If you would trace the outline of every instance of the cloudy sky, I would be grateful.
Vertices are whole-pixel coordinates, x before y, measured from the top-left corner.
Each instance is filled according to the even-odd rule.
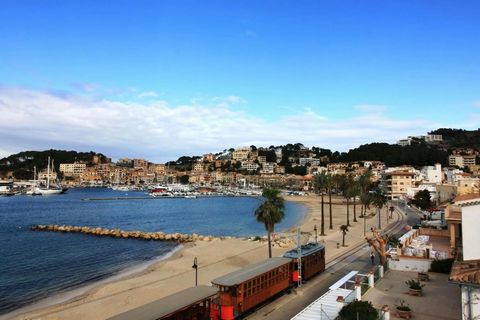
[[[409,135],[423,134],[439,127],[475,129],[480,127],[480,7],[477,1],[464,1],[461,6],[452,1],[265,1],[103,1],[20,1],[2,0],[0,17],[0,157],[21,151],[54,148],[101,152],[112,157],[141,157],[160,162],[175,159],[182,155],[192,155],[244,145],[266,146],[298,142],[343,151],[368,142],[392,142]]]

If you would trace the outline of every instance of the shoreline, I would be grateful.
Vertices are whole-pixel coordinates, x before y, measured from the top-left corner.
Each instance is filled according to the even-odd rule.
[[[174,261],[177,256],[181,254],[183,249],[195,245],[191,243],[182,243],[175,247],[172,251],[146,262],[140,263],[125,269],[115,274],[110,275],[103,279],[98,281],[89,282],[76,287],[55,293],[52,295],[38,300],[4,314],[0,314],[0,320],[16,319],[31,312],[52,308],[77,302],[88,297],[90,295],[94,295],[96,291],[100,290],[105,286],[111,283],[125,281],[148,274],[155,271],[162,263],[168,260]],[[303,222],[309,213],[308,207],[304,204],[291,200],[285,200],[296,203],[303,207],[302,217],[295,223],[295,226],[289,227],[277,233],[282,234],[288,233],[292,230],[296,230]],[[255,236],[245,236],[237,237],[231,236],[232,238],[241,239],[247,239]]]
[[[209,284],[212,279],[247,265],[264,259],[267,255],[267,244],[263,241],[253,241],[242,238],[232,238],[228,239],[209,242],[199,241],[183,246],[169,256],[151,262],[141,270],[126,275],[122,273],[115,279],[108,278],[104,283],[95,282],[79,296],[72,297],[65,301],[53,301],[48,305],[33,305],[15,310],[0,317],[0,319],[57,319],[61,318],[78,319],[103,319],[158,299],[178,291],[192,286],[194,282],[194,277],[191,267],[194,258],[198,257],[199,267],[199,284]],[[296,222],[297,225],[278,232],[279,236],[292,237],[299,227],[309,240],[314,239],[313,226],[320,224],[319,215],[320,196],[284,196],[285,200],[297,203],[306,208],[302,219]],[[326,230],[327,235],[318,239],[328,248],[326,256],[327,261],[340,252],[332,248],[336,246],[337,241],[335,237],[339,234],[338,227],[344,218],[345,208],[340,197],[335,197],[336,202],[332,201],[334,214],[334,223],[336,227],[332,230]],[[273,256],[278,256],[292,248],[272,246]],[[325,207],[326,223],[328,220],[328,203]],[[358,241],[364,241],[362,236]]]
[[[133,265],[119,272],[108,275],[106,278],[96,281],[85,283],[70,289],[67,288],[52,295],[38,300],[4,314],[0,314],[0,320],[8,320],[26,313],[58,305],[71,303],[81,299],[90,294],[103,285],[106,285],[112,282],[126,280],[150,272],[150,269],[155,265],[164,261],[172,258],[185,247],[185,244],[179,244],[178,246],[174,247],[172,251],[166,253],[151,260]]]

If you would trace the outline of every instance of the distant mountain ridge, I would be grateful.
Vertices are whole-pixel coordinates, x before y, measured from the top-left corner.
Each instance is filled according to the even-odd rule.
[[[384,143],[369,143],[342,153],[316,147],[306,148],[300,143],[282,145],[259,149],[259,155],[265,156],[268,161],[276,161],[275,149],[282,149],[282,157],[278,163],[286,167],[286,173],[305,174],[306,167],[292,166],[288,159],[292,157],[311,157],[321,159],[320,164],[324,165],[330,162],[381,161],[388,166],[411,165],[417,167],[439,163],[443,165],[448,165],[448,157],[454,149],[474,149],[480,152],[480,129],[472,130],[441,128],[428,133],[442,135],[444,141],[439,144],[429,144],[421,140],[414,140],[411,145],[406,146]],[[33,168],[35,165],[39,169],[45,169],[48,155],[55,160],[55,166],[58,173],[59,163],[72,163],[76,161],[81,161],[91,165],[96,156],[99,164],[107,161],[107,157],[101,153],[58,150],[50,150],[43,151],[25,151],[0,159],[0,177],[11,171],[17,179],[28,179],[32,177]],[[201,156],[182,156],[178,160],[167,162],[169,166],[184,170],[191,170],[194,163],[199,160]],[[225,150],[216,154],[220,156],[226,154],[234,149]],[[221,169],[228,171],[232,169],[227,166]],[[258,148],[251,146],[252,150]]]

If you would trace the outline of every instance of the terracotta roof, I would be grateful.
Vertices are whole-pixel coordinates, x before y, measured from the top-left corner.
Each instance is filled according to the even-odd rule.
[[[456,261],[454,262],[450,276],[450,281],[463,283],[467,284],[480,285],[480,260],[472,260],[470,261]]]
[[[473,193],[471,194],[467,194],[458,196],[454,199],[454,203],[457,205],[462,206],[466,205],[473,204],[480,201],[480,193]]]

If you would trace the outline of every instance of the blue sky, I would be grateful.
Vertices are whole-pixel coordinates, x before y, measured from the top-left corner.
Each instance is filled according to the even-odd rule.
[[[429,1],[48,1],[4,1],[0,5],[0,110],[8,122],[0,132],[9,137],[9,142],[0,142],[0,156],[25,149],[61,148],[93,149],[116,157],[124,155],[141,156],[160,161],[171,159],[185,153],[196,154],[251,143],[266,144],[298,142],[344,151],[370,141],[392,142],[407,135],[424,133],[439,126],[471,129],[480,127],[480,8],[479,2]],[[29,128],[36,133],[34,138],[25,133]],[[344,131],[335,130],[345,125]]]

